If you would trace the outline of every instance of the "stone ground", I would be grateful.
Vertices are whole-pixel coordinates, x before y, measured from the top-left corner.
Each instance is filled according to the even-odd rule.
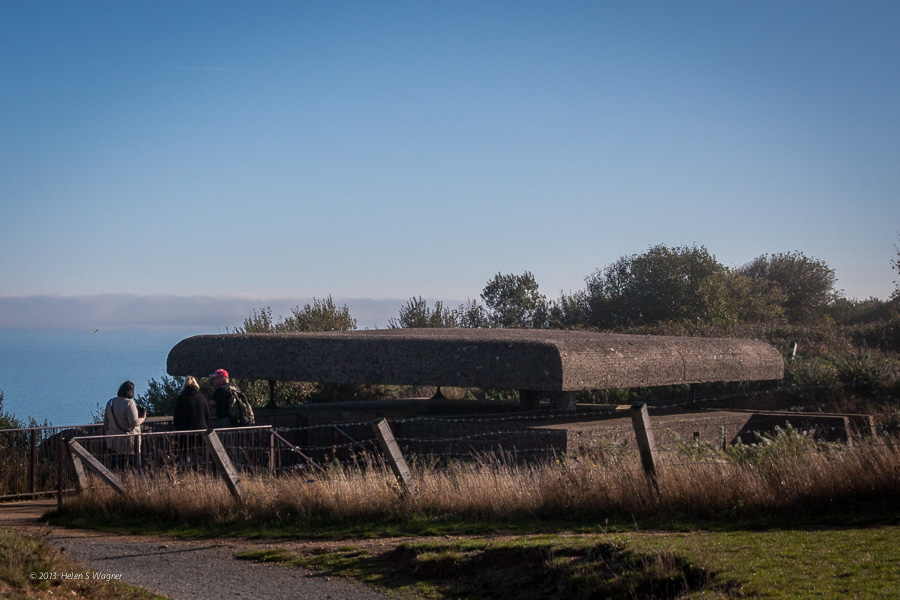
[[[28,535],[46,535],[53,546],[65,552],[82,566],[103,574],[121,575],[121,580],[175,600],[221,600],[251,598],[255,600],[308,599],[357,600],[386,600],[388,596],[359,584],[339,578],[325,577],[306,570],[236,559],[234,554],[246,550],[278,547],[297,552],[348,545],[340,542],[271,541],[265,542],[229,539],[185,540],[159,537],[116,534],[48,526],[39,520],[44,513],[57,507],[55,499],[0,504],[0,527],[9,527]],[[384,546],[384,542],[373,540],[366,544]],[[390,540],[392,545],[403,540]]]

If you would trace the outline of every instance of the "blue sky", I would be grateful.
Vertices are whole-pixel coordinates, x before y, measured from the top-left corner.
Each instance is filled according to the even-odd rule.
[[[474,299],[494,273],[532,272],[548,298],[581,288],[592,271],[657,244],[705,246],[727,266],[739,266],[765,253],[800,251],[832,266],[847,297],[889,297],[897,277],[890,264],[900,228],[900,7],[897,2],[96,2],[6,1],[0,8],[0,296],[117,294],[273,298],[307,297]]]

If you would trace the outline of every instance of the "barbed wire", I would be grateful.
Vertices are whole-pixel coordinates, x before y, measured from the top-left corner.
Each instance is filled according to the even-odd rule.
[[[615,408],[610,404],[572,411],[545,411],[510,414],[496,414],[484,416],[451,417],[445,416],[423,416],[396,418],[386,418],[393,425],[401,425],[426,421],[449,423],[536,421],[545,421],[549,419],[576,419],[594,417],[617,418],[612,416],[619,412],[623,413],[621,418],[627,418],[627,410],[631,405],[619,405]],[[768,388],[760,390],[745,390],[689,399],[655,400],[652,404],[646,403],[648,410],[651,414],[657,411],[689,408],[701,408],[714,402],[737,398],[747,398],[765,395],[782,394],[797,394],[817,390],[835,389],[832,386],[807,386],[787,388]],[[289,429],[303,429],[308,431],[333,428],[336,424],[343,428],[371,426],[373,421],[345,421],[338,423],[326,423],[286,427],[276,426],[277,431]],[[795,409],[809,407],[819,407],[824,403],[820,401],[812,401],[806,404],[793,404],[792,409],[784,412],[803,412]],[[719,410],[728,411],[727,406]]]

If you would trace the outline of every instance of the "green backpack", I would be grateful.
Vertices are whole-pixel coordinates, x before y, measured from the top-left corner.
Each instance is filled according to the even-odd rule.
[[[237,387],[230,386],[232,398],[229,409],[229,416],[233,426],[250,426],[255,424],[255,418],[253,409],[246,397]]]

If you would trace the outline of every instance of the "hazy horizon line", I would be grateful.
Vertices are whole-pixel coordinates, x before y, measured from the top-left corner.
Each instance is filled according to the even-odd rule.
[[[0,296],[0,328],[51,327],[211,327],[226,329],[238,327],[255,311],[271,308],[274,318],[289,315],[293,307],[306,305],[329,296],[256,296],[245,294],[224,296],[198,295],[115,293],[73,295],[45,294]],[[347,305],[359,328],[386,328],[409,298],[332,297],[335,303]]]

